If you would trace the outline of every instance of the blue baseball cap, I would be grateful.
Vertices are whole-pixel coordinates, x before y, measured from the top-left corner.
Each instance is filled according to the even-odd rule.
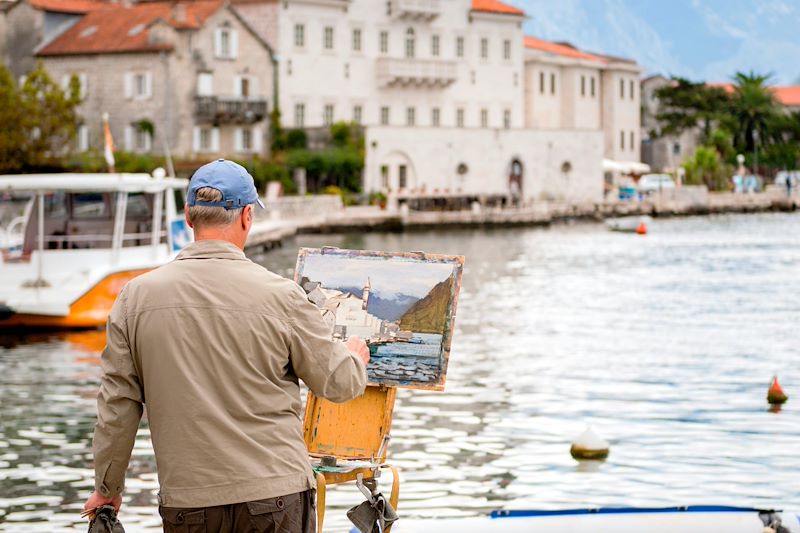
[[[251,204],[258,204],[263,210],[264,206],[258,195],[253,178],[244,167],[234,162],[223,159],[219,159],[201,167],[195,172],[190,181],[188,192],[187,205],[192,206],[223,207],[227,209],[239,209]],[[219,190],[223,197],[222,201],[203,201],[195,199],[197,190],[207,187]]]

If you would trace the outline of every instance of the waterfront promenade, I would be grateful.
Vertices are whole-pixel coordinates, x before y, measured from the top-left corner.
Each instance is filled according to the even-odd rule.
[[[686,187],[651,195],[641,200],[578,204],[540,201],[528,206],[504,208],[482,206],[477,202],[468,210],[415,211],[396,206],[384,209],[374,206],[358,206],[344,207],[338,196],[284,197],[267,203],[267,210],[256,220],[247,248],[268,250],[280,245],[284,239],[297,234],[320,233],[351,233],[356,232],[422,230],[446,227],[489,227],[542,226],[574,220],[592,220],[600,222],[612,218],[630,216],[668,217],[728,213],[751,213],[777,211],[795,211],[800,205],[800,195],[787,196],[784,189],[773,188],[761,193],[739,194],[725,192],[711,193],[701,187]]]

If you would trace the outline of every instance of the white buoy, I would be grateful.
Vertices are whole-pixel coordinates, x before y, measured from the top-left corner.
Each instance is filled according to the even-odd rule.
[[[610,451],[610,447],[609,443],[600,437],[590,426],[572,442],[570,450],[572,457],[577,460],[601,460],[607,458]]]

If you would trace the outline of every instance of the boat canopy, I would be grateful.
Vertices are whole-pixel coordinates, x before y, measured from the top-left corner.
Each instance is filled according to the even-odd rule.
[[[100,192],[157,193],[169,189],[185,189],[188,185],[188,180],[180,178],[165,178],[154,177],[144,173],[89,174],[85,173],[62,173],[58,174],[0,175],[0,192],[50,192],[59,191],[82,192]]]

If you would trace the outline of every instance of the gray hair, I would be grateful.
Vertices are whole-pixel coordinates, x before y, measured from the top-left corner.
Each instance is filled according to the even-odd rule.
[[[198,227],[218,226],[223,227],[233,224],[241,215],[243,208],[231,209],[227,209],[223,207],[201,206],[188,206],[188,218],[193,226]],[[219,190],[209,187],[204,187],[196,190],[196,200],[203,201],[219,201],[223,200],[222,194]]]

